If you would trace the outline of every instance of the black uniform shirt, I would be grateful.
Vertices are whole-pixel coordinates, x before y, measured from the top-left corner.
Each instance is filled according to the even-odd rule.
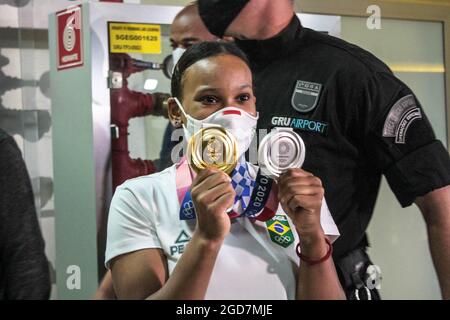
[[[385,175],[391,188],[402,206],[408,206],[418,197],[436,189],[450,184],[450,161],[448,153],[441,142],[437,140],[419,102],[409,88],[392,74],[388,67],[369,52],[339,39],[303,27],[295,16],[289,26],[277,37],[262,41],[237,41],[238,45],[247,53],[252,64],[257,101],[257,108],[260,113],[259,128],[292,127],[300,134],[306,144],[306,158],[303,168],[321,178],[324,186],[326,200],[341,234],[335,245],[335,259],[357,247],[366,245],[365,232],[372,214],[380,183],[381,175]]]

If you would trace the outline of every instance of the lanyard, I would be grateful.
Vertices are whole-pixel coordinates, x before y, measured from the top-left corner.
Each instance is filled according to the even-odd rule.
[[[228,213],[231,219],[239,216],[244,216],[261,221],[266,221],[273,217],[278,207],[277,190],[276,183],[270,178],[261,174],[261,170],[258,170],[254,188],[251,197],[249,204],[242,214],[239,214],[233,211]],[[187,164],[186,159],[182,159],[176,170],[176,177],[177,195],[180,206],[180,220],[191,220],[196,218],[195,208],[192,199],[190,191],[190,187],[192,183],[192,174]]]

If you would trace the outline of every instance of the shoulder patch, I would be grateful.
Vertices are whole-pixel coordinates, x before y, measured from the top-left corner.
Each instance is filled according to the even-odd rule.
[[[322,88],[322,84],[321,84],[299,80],[296,83],[292,96],[291,100],[291,104],[294,109],[302,113],[306,113],[312,111],[317,105],[320,95]]]
[[[389,112],[386,118],[383,129],[383,137],[394,137],[397,144],[406,144],[406,134],[412,122],[419,119],[422,119],[422,115],[421,110],[417,105],[416,101],[413,95],[411,94],[402,98],[395,103]]]

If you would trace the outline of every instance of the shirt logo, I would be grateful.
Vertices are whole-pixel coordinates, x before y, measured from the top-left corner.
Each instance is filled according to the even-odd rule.
[[[182,211],[182,213],[186,219],[190,220],[195,218],[195,210],[194,205],[192,200],[189,200],[189,201],[182,203],[183,208],[181,209]]]
[[[328,131],[329,124],[324,122],[313,120],[300,118],[286,117],[274,116],[271,120],[271,125],[275,127],[289,127],[294,129],[299,130],[318,133],[325,136],[327,135]]]
[[[184,251],[186,245],[191,239],[189,235],[188,235],[183,229],[177,238],[174,245],[170,247],[170,255],[178,254],[182,254]]]
[[[410,126],[415,120],[422,119],[421,109],[417,105],[414,96],[411,94],[402,98],[394,104],[386,118],[383,129],[383,137],[395,137],[395,143],[400,144],[406,144],[406,134]]]
[[[281,215],[275,215],[273,218],[266,222],[267,229],[270,237],[271,241],[285,248],[291,245],[294,241],[294,236],[291,229],[288,221],[285,216]]]
[[[298,80],[295,87],[291,100],[291,104],[294,109],[302,113],[306,113],[312,111],[317,105],[320,95],[322,87],[322,84]]]

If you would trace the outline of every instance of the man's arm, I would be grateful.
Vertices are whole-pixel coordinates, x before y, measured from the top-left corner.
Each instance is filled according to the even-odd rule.
[[[430,192],[424,196],[417,198],[415,202],[420,209],[426,222],[430,249],[432,257],[439,281],[443,298],[449,300],[450,298],[450,185]]]

